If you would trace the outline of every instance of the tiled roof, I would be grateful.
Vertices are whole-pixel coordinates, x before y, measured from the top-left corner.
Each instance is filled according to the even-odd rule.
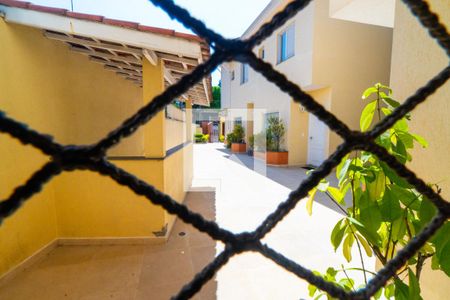
[[[173,30],[149,26],[138,24],[140,23],[114,19],[110,19],[100,15],[95,15],[76,12],[72,12],[66,9],[35,5],[29,2],[13,0],[0,0],[0,5],[25,9],[68,17],[83,20],[105,24],[130,29],[157,34],[175,37],[200,42],[204,42],[201,38],[195,35],[177,32]]]

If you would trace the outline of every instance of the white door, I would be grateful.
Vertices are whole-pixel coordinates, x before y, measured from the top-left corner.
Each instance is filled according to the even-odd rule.
[[[308,148],[308,165],[319,166],[326,158],[326,153],[328,135],[328,129],[326,125],[322,122],[313,114],[309,114],[309,125]]]

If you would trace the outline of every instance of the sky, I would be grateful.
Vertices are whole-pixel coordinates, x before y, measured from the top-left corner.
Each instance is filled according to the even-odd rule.
[[[193,16],[205,22],[208,27],[229,38],[239,37],[248,27],[270,1],[269,0],[175,0],[175,3],[189,10]],[[172,29],[177,31],[190,33],[190,31],[176,21],[170,19],[165,12],[154,6],[150,1],[146,0],[73,0],[73,11],[100,15],[116,19],[138,22],[142,24],[159,27]],[[59,7],[71,10],[71,0],[27,0],[35,4],[55,7]],[[220,78],[220,73],[216,70],[213,74],[213,85],[217,85]]]

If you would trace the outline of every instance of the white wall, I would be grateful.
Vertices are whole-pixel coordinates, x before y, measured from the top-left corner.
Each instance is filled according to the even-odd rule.
[[[280,72],[284,74],[293,82],[301,86],[306,86],[312,84],[312,67],[313,39],[312,35],[313,29],[313,5],[310,5],[293,18],[284,26],[279,29],[259,46],[254,49],[256,55],[262,46],[265,50],[265,61],[270,63]],[[285,93],[281,92],[278,87],[273,84],[268,82],[264,77],[250,68],[248,82],[241,84],[241,64],[238,62],[226,63],[222,68],[222,108],[243,109],[247,108],[247,103],[255,103],[255,113],[264,111],[271,112],[279,112],[282,119],[286,122],[289,120],[291,97]],[[277,44],[278,34],[293,23],[295,27],[295,55],[282,63],[277,64],[278,46]],[[233,111],[231,120],[237,116],[241,116],[244,121],[246,117],[245,109],[241,112],[242,116],[236,109]],[[230,76],[233,69],[235,73],[235,78],[232,82]],[[260,125],[255,119],[255,129]],[[227,128],[227,133],[231,129],[228,121]]]

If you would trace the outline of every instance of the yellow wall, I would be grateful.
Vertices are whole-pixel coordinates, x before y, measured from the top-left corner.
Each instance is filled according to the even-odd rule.
[[[364,90],[378,82],[388,84],[389,80],[391,53],[392,29],[388,28],[329,18],[329,0],[314,1],[315,9],[314,22],[313,71],[313,84],[331,87],[331,104],[329,108],[338,118],[342,120],[352,129],[359,129],[359,117],[365,104],[360,97]],[[334,151],[342,141],[336,134],[330,134],[330,151]]]
[[[21,26],[7,24],[0,17],[0,109],[12,117],[28,124],[36,130],[53,135],[57,141],[66,144],[92,143],[103,137],[163,90],[163,65],[153,66],[144,60],[144,85],[143,89],[107,70],[83,56],[70,51],[65,44],[44,38],[41,31]],[[0,229],[0,274],[4,273],[56,238],[61,237],[108,237],[153,236],[152,231],[160,231],[166,222],[164,209],[149,204],[147,199],[138,196],[124,187],[119,186],[110,179],[87,171],[77,171],[62,174],[47,184],[42,192],[32,197],[17,213],[5,220]],[[184,171],[174,167],[178,174],[165,173],[165,168],[178,163],[177,159],[184,151],[176,152],[168,161],[164,162],[166,133],[164,113],[162,111],[148,124],[108,153],[112,156],[140,156],[141,160],[112,160],[119,166],[172,195],[181,202],[184,198],[183,179],[178,179]],[[0,199],[6,199],[14,187],[23,183],[40,166],[49,159],[33,148],[23,146],[4,134],[0,134]],[[159,159],[146,159],[143,155],[151,156]]]
[[[89,171],[76,171],[69,173],[65,173],[55,178],[55,194],[58,225],[58,236],[70,238],[77,237],[125,237],[152,236],[153,232],[160,231],[164,223],[164,217],[162,208],[150,204],[147,198],[137,195],[126,187],[119,185],[110,178],[98,175]],[[112,160],[111,162],[151,184],[163,191],[163,160]]]
[[[308,143],[308,115],[309,115],[306,111],[302,111],[299,104],[291,100],[290,115],[289,125],[289,129],[287,133],[287,142],[289,151],[289,155],[288,160],[289,165],[302,165],[306,164],[307,159]]]
[[[301,111],[301,106],[297,103],[291,100],[290,115],[290,129],[287,134],[288,138],[289,156],[289,165],[303,165],[307,164],[308,155],[309,131],[309,113],[305,111]],[[314,99],[328,110],[330,109],[331,101],[331,88],[321,88],[314,90],[308,91],[308,94],[311,95]],[[336,146],[329,143],[325,151],[326,158],[334,150]],[[331,135],[330,131],[327,132]]]
[[[449,61],[444,52],[427,33],[401,2],[397,0],[393,42],[391,78],[391,84],[396,99],[403,101],[447,65]],[[418,147],[413,151],[413,161],[408,166],[427,182],[438,183],[442,190],[442,196],[446,199],[450,199],[450,161],[448,157],[448,152],[450,148],[450,124],[449,120],[450,110],[450,86],[448,82],[426,101],[415,109],[412,114],[411,131],[424,136],[429,143],[429,147],[425,149]],[[450,293],[449,279],[443,272],[430,270],[428,263],[421,277],[423,299],[446,299]],[[450,12],[448,0],[430,0],[429,2],[433,11],[438,12],[442,22],[450,29]]]
[[[185,123],[177,120],[167,119],[165,120],[166,134],[165,132],[166,140],[166,150],[168,150],[181,144],[185,142],[186,140],[186,132]]]

